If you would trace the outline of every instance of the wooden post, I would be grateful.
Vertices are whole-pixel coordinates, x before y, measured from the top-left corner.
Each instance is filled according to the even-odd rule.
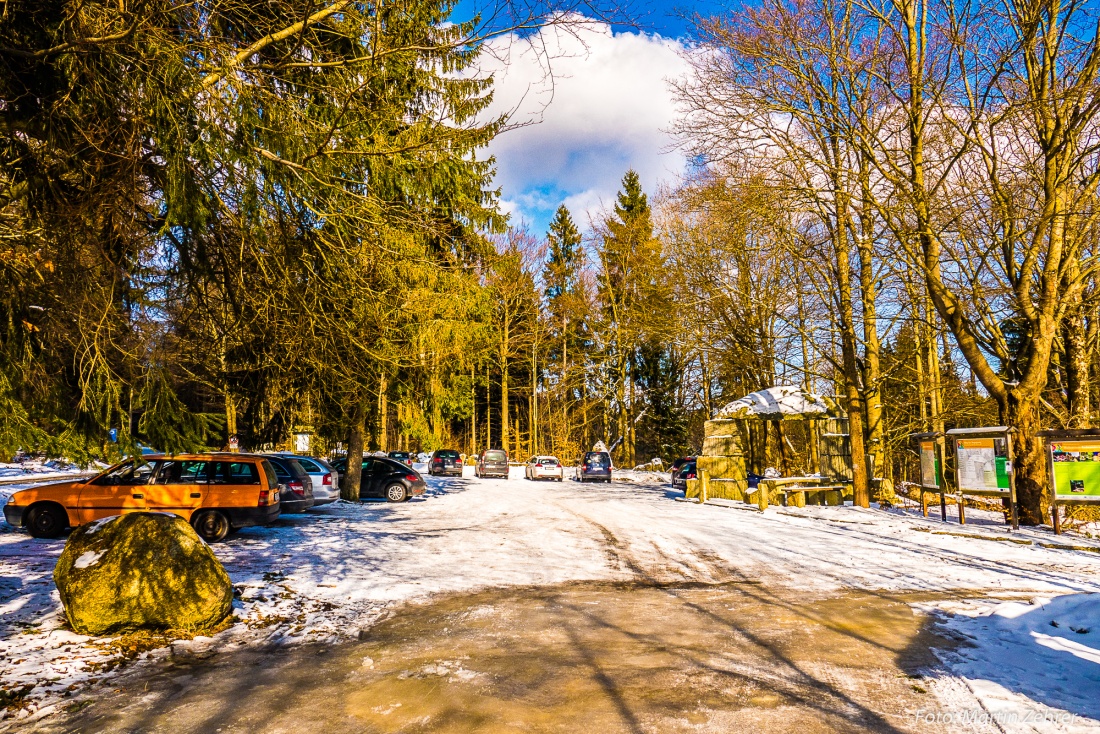
[[[964,497],[960,490],[957,496],[957,503],[959,516],[959,520],[961,525],[965,525],[965,506]]]
[[[1009,484],[1009,490],[1010,518],[1012,530],[1018,530],[1019,526],[1018,519],[1015,474],[1012,432],[1011,429],[1006,435],[1006,460],[1008,472]]]
[[[707,501],[709,485],[709,472],[704,470],[699,472],[700,486],[700,503],[704,505]]]
[[[757,499],[758,508],[762,511],[767,510],[769,502],[767,481],[762,479],[759,483],[757,489],[758,498]]]
[[[922,483],[919,488],[920,496],[920,500],[922,512],[923,517],[928,518],[928,507],[925,488]]]
[[[946,495],[941,486],[940,496],[941,514],[941,521],[945,522],[947,521],[946,510]]]
[[[1052,524],[1054,531],[1056,535],[1060,534],[1060,521],[1057,504],[1057,487],[1055,479],[1053,457],[1053,453],[1050,446],[1051,439],[1047,438],[1044,445],[1047,456],[1048,469],[1051,491],[1051,502]]]

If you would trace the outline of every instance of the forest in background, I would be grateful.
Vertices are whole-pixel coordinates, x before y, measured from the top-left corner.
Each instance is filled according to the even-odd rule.
[[[695,17],[687,78],[671,80],[682,109],[674,131],[691,164],[679,184],[648,193],[628,170],[616,201],[581,221],[562,206],[545,234],[504,217],[485,147],[510,121],[487,115],[493,79],[477,74],[477,60],[491,37],[629,12],[596,3],[501,2],[489,16],[451,24],[452,2],[316,0],[8,0],[0,24],[0,452],[39,451],[81,460],[146,444],[169,451],[223,446],[235,434],[245,449],[285,446],[298,431],[313,434],[317,449],[507,448],[515,459],[543,451],[571,460],[598,439],[610,444],[621,467],[698,450],[703,422],[727,402],[764,387],[789,383],[838,398],[850,417],[857,503],[866,504],[873,475],[903,478],[910,432],[1002,423],[1018,429],[1017,481],[1023,522],[1040,522],[1046,495],[1038,428],[1093,426],[1097,402],[1096,198],[1100,55],[1096,11],[1083,1],[953,2],[946,0],[767,0],[715,17]]]

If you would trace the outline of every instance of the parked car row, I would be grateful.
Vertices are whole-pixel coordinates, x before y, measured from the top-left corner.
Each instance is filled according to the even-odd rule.
[[[42,484],[13,493],[4,507],[5,521],[16,527],[26,527],[34,538],[58,538],[67,529],[131,511],[160,511],[173,513],[188,521],[207,542],[214,542],[243,527],[270,524],[282,514],[300,513],[339,499],[339,475],[336,468],[322,459],[286,454],[243,454],[218,452],[209,454],[151,455],[130,458],[88,479]],[[360,498],[383,497],[392,502],[403,501],[426,490],[423,478],[409,466],[390,458],[365,459]]]

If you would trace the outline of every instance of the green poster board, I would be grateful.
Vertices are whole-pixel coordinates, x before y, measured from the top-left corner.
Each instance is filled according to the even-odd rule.
[[[1083,440],[1053,440],[1050,445],[1054,491],[1058,499],[1100,498],[1100,439],[1095,438]]]

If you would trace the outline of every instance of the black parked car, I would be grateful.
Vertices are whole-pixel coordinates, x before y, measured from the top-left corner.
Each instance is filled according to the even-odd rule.
[[[670,469],[670,479],[675,487],[675,480],[680,471],[686,463],[694,461],[697,457],[693,456],[684,456],[686,457],[681,457],[674,460]]]
[[[314,505],[312,481],[308,473],[296,459],[283,456],[267,455],[266,458],[274,468],[280,488],[280,514],[289,514],[305,512]]]
[[[407,466],[411,468],[413,463],[413,458],[411,453],[406,451],[389,451],[387,457],[403,463]]]
[[[377,498],[384,498],[391,502],[399,502],[404,501],[415,495],[423,494],[426,489],[426,484],[420,474],[400,461],[384,457],[367,456],[362,458],[362,469],[359,494],[360,499]],[[347,458],[342,458],[332,464],[341,473],[342,482],[347,470]]]
[[[461,458],[459,452],[455,450],[444,449],[434,451],[429,461],[429,474],[434,476],[443,475],[462,476],[463,467]]]
[[[686,491],[687,485],[687,480],[696,478],[696,459],[690,459],[681,466],[679,470],[674,470],[672,474],[672,484],[673,488]]]
[[[577,469],[577,478],[580,482],[595,481],[612,482],[612,464],[610,455],[606,452],[587,452],[581,460]]]

